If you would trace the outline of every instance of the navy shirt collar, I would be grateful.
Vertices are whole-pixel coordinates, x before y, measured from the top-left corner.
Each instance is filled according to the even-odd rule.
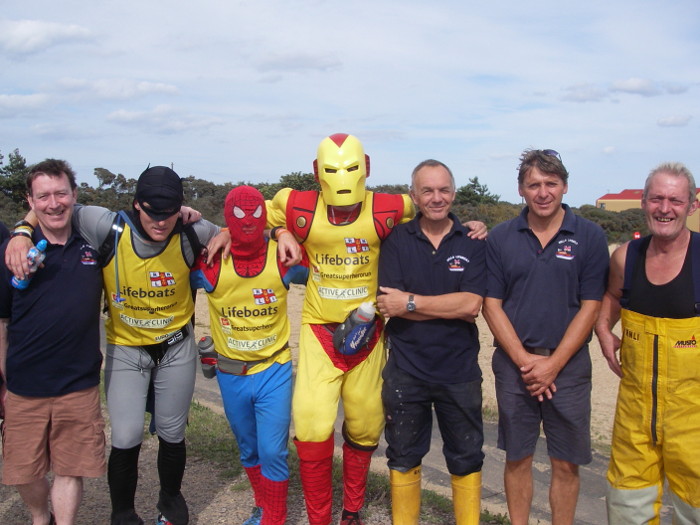
[[[458,217],[451,212],[449,212],[448,216],[453,222],[452,228],[450,230],[446,235],[446,237],[458,233],[465,236],[468,232],[468,229],[462,225]],[[413,219],[406,224],[407,228],[410,233],[421,237],[425,237],[420,227],[420,219],[423,215],[422,212],[418,211]]]
[[[565,231],[569,233],[575,233],[576,229],[576,216],[568,205],[562,202],[562,207],[565,211],[565,215],[559,231]],[[529,210],[529,206],[525,206],[518,217],[516,219],[516,225],[518,230],[529,230],[530,228],[527,221],[527,214]]]
[[[48,246],[55,245],[45,237],[40,225],[37,225],[33,234],[32,238],[32,242],[36,245],[42,239],[46,240]],[[71,228],[70,234],[64,246],[70,245],[79,236],[75,228]],[[55,246],[61,246],[60,244]]]

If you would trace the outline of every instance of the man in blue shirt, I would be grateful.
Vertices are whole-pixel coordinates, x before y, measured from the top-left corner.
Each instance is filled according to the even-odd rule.
[[[591,462],[590,419],[591,364],[587,345],[603,296],[608,265],[608,248],[603,230],[593,223],[575,215],[561,200],[568,189],[568,173],[557,152],[550,150],[525,150],[520,159],[518,188],[527,205],[518,217],[496,226],[487,240],[487,292],[484,301],[484,315],[495,338],[495,350],[492,364],[496,380],[496,390],[499,413],[499,448],[506,450],[504,482],[510,518],[513,525],[527,525],[532,497],[532,459],[542,423],[545,432],[552,469],[550,500],[553,525],[573,524],[579,488],[578,466]]]
[[[71,219],[77,194],[75,175],[66,161],[49,159],[32,167],[27,176],[28,201],[38,220],[39,226],[31,236],[34,244],[44,239],[48,242],[44,267],[37,270],[26,289],[18,290],[10,286],[11,272],[0,261],[0,372],[7,385],[0,388],[0,403],[5,412],[3,439],[3,484],[16,485],[31,514],[34,524],[73,524],[82,496],[82,477],[102,477],[106,468],[104,451],[105,441],[98,388],[102,358],[99,343],[99,306],[102,288],[102,278],[97,251],[71,228]],[[55,475],[52,487],[46,476],[50,469]],[[0,260],[4,261],[5,244],[0,252]],[[50,512],[49,494],[55,515]],[[22,235],[30,236],[25,225]]]
[[[381,314],[390,317],[386,329],[390,354],[383,373],[384,383],[382,396],[386,417],[387,452],[392,494],[392,516],[394,525],[417,525],[420,510],[421,460],[429,450],[433,405],[443,438],[446,462],[451,475],[456,523],[460,525],[477,525],[479,521],[483,433],[481,414],[481,372],[478,364],[479,338],[475,323],[485,291],[485,243],[467,237],[467,230],[450,211],[455,195],[454,177],[447,166],[435,160],[426,160],[413,170],[410,195],[419,212],[411,222],[397,226],[382,246],[379,264],[380,295],[377,300]]]

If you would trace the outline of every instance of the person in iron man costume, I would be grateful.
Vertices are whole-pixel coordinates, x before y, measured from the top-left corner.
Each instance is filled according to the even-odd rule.
[[[294,441],[299,456],[301,481],[310,525],[330,525],[332,518],[332,463],[334,448],[334,425],[338,412],[338,399],[343,401],[343,508],[340,525],[363,525],[359,514],[364,502],[367,474],[384,425],[384,417],[381,399],[381,373],[386,357],[383,339],[383,317],[375,315],[376,328],[368,343],[353,355],[341,354],[333,345],[333,331],[363,302],[376,299],[379,246],[396,224],[408,221],[415,215],[409,195],[391,195],[367,191],[364,184],[369,174],[369,158],[364,152],[361,142],[352,135],[338,133],[325,138],[319,145],[313,169],[322,191],[280,190],[268,205],[268,226],[273,227],[272,236],[277,239],[288,229],[304,247],[309,257],[310,273],[306,289],[299,343],[300,352],[292,406],[295,435]]]

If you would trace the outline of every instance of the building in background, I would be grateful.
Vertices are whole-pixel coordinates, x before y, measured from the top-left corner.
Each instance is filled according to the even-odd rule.
[[[601,197],[596,200],[596,208],[618,212],[629,209],[641,208],[642,189],[626,189],[618,193],[609,193]],[[688,227],[691,231],[700,232],[700,211],[688,216],[686,223]],[[700,188],[696,192],[696,199],[700,192]]]

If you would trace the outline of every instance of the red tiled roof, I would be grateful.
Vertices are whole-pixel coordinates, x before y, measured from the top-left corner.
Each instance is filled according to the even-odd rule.
[[[643,192],[643,189],[626,189],[618,193],[609,193],[597,199],[598,200],[641,200]]]
[[[618,193],[608,193],[603,196],[598,198],[597,201],[604,200],[641,200],[643,192],[643,189],[625,189]],[[700,193],[700,187],[696,191],[696,195]]]

